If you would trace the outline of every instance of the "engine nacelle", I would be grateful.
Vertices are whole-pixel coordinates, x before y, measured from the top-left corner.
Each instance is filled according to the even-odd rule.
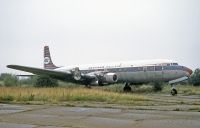
[[[103,82],[108,83],[116,83],[118,80],[117,74],[113,73],[107,73],[105,74],[104,74],[103,78]]]
[[[101,86],[105,84],[109,84],[116,83],[118,81],[118,77],[117,74],[113,73],[98,73],[100,74],[96,74],[96,80],[93,81],[89,84],[94,85],[100,85]]]

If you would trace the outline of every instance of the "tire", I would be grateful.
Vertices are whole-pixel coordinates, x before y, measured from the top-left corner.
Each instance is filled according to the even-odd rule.
[[[131,87],[130,86],[126,86],[123,88],[124,92],[131,92]]]
[[[173,96],[177,95],[177,90],[173,88],[171,91],[171,95]]]

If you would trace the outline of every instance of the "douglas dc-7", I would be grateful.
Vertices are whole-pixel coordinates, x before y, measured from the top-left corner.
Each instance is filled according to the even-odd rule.
[[[130,85],[146,83],[153,82],[168,82],[171,84],[185,80],[192,74],[192,70],[184,66],[180,65],[175,61],[166,59],[143,60],[137,61],[125,61],[109,63],[96,64],[82,65],[78,65],[63,67],[58,67],[53,64],[50,54],[49,47],[45,45],[44,50],[44,68],[38,68],[25,66],[15,65],[7,65],[8,68],[16,69],[19,70],[32,73],[38,75],[45,75],[50,77],[56,79],[82,84],[88,87],[91,85],[102,85],[118,83],[126,83],[123,89],[127,92],[131,91]],[[177,91],[173,86],[170,94],[176,95]]]

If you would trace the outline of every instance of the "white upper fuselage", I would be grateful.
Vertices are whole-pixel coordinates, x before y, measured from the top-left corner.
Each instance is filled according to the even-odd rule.
[[[74,65],[63,67],[61,67],[54,70],[65,71],[70,70],[75,67],[79,67],[80,70],[92,70],[97,69],[95,70],[102,69],[116,68],[127,67],[135,67],[150,66],[163,65],[163,66],[168,64],[177,63],[176,61],[165,59],[154,59],[150,60],[145,60],[129,61],[124,61],[116,62],[104,63],[90,64],[78,65]]]

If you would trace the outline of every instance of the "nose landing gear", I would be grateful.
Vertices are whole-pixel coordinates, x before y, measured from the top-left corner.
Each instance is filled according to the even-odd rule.
[[[177,91],[173,85],[171,85],[172,89],[171,90],[171,95],[173,96],[177,95]]]

